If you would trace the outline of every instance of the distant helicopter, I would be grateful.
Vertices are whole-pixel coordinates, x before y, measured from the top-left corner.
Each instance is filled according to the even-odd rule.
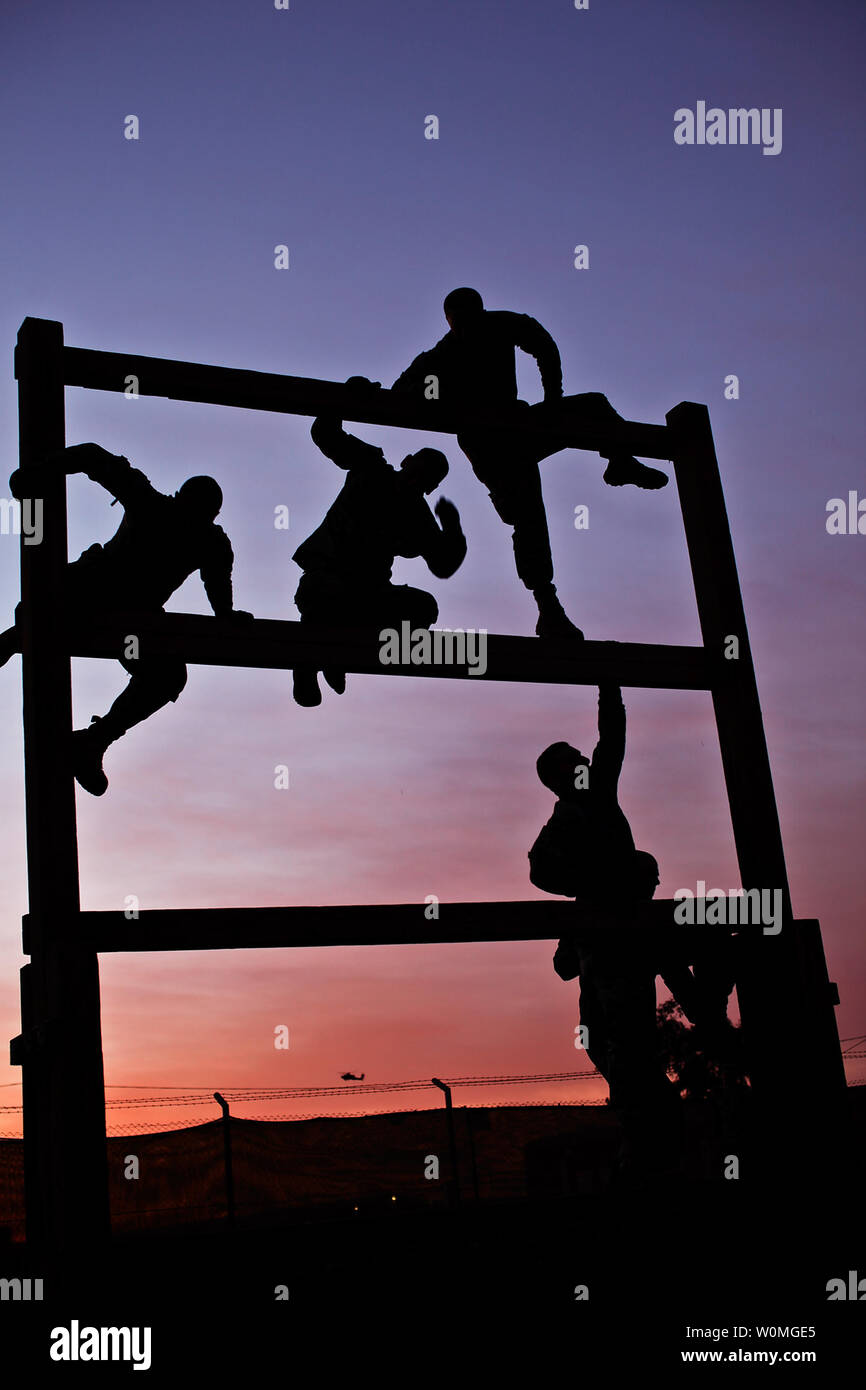
[[[366,1078],[364,1072],[358,1076],[349,1071],[341,1074],[341,1079],[345,1081],[362,1081]]]

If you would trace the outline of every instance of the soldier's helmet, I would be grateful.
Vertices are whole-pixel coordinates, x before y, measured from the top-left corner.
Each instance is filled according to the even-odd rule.
[[[223,496],[220,486],[212,477],[205,475],[197,475],[185,481],[175,495],[181,506],[197,519],[212,521],[218,514],[223,504]]]
[[[428,447],[424,447],[414,454],[425,478],[425,492],[435,490],[448,474],[449,468],[447,457],[441,451]]]
[[[630,877],[632,889],[636,897],[651,899],[659,882],[659,864],[653,855],[646,851],[636,850]]]
[[[460,324],[474,321],[482,314],[484,307],[482,297],[477,290],[467,287],[461,287],[452,291],[446,296],[443,306],[446,318],[452,326],[456,323]]]

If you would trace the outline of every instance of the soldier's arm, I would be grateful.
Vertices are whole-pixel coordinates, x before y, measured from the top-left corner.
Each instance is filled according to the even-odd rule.
[[[207,596],[216,617],[224,617],[236,612],[233,607],[232,573],[234,556],[229,537],[220,526],[214,525],[206,547],[206,553],[199,570]],[[247,617],[252,616],[243,612],[242,616]]]
[[[514,314],[512,318],[515,345],[536,359],[539,370],[545,400],[561,398],[562,394],[562,369],[559,351],[555,341],[537,320],[528,315]]]
[[[51,475],[59,468],[66,474],[83,473],[93,481],[98,483],[126,508],[129,504],[147,500],[157,494],[156,490],[141,470],[133,468],[126,457],[112,454],[101,446],[91,442],[72,446],[46,456],[37,468],[16,471],[10,479],[10,489],[14,496],[34,495],[39,488],[41,478]]]
[[[428,511],[430,525],[421,554],[434,577],[445,579],[451,577],[461,565],[467,552],[467,542],[460,524],[459,513],[455,505],[445,498],[440,498],[436,504],[435,511],[441,526]]]
[[[436,375],[439,368],[438,344],[433,348],[420,353],[400,375],[393,384],[391,390],[403,393],[417,393],[424,387],[426,378],[431,375]]]
[[[590,779],[594,788],[601,789],[600,778],[609,785],[609,789],[615,793],[625,754],[626,726],[626,714],[620,688],[613,683],[604,683],[599,686],[598,709],[598,728],[599,738],[592,757]]]
[[[311,427],[311,437],[322,453],[339,467],[347,471],[354,468],[376,463],[380,465],[384,462],[384,456],[381,449],[358,438],[343,430],[341,419],[331,416],[318,416]]]

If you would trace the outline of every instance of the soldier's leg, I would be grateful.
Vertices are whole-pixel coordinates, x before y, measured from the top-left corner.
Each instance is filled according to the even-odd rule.
[[[348,581],[339,574],[322,570],[304,572],[294,599],[303,621],[337,627],[382,626],[377,612],[382,588],[366,589],[357,582]],[[296,667],[293,674],[293,693],[295,702],[307,708],[321,704],[321,694],[318,683],[318,673],[314,668]],[[345,672],[336,667],[324,667],[322,673],[329,686],[337,693],[344,693],[346,684]],[[424,594],[423,598],[436,606],[431,596]],[[423,591],[410,590],[415,595]],[[385,585],[385,592],[392,587]]]
[[[342,591],[332,576],[324,572],[311,571],[303,573],[294,597],[302,622],[329,624],[339,624],[342,608],[341,603]],[[303,707],[315,707],[321,703],[321,693],[318,682],[318,673],[314,668],[299,666],[293,669],[293,699]],[[343,615],[344,626],[346,621]]]
[[[716,1061],[723,1063],[739,1061],[740,1057],[740,1035],[732,1026],[727,1015],[728,999],[736,981],[734,942],[729,929],[717,928],[700,935],[695,942],[691,955],[695,985],[696,1003],[693,1020],[698,1030],[701,1042]]]
[[[677,1092],[668,1080],[660,1057],[656,1015],[655,975],[641,962],[634,965],[610,961],[599,968],[596,985],[606,1032],[611,1102],[618,1112],[622,1128],[622,1142],[619,1162],[622,1172],[641,1172],[665,1167],[676,1152],[680,1114]]]
[[[534,461],[519,460],[505,474],[505,487],[500,493],[499,483],[490,492],[496,511],[506,520],[506,512],[512,517],[515,564],[519,578],[532,593],[538,608],[536,634],[540,636],[583,639],[583,633],[568,618],[557,595],[553,579],[553,566],[547,519],[538,464]]]
[[[648,971],[623,971],[615,973],[606,973],[596,984],[602,1000],[609,1039],[609,1051],[611,1062],[611,1092],[613,1103],[624,1107],[638,1108],[650,1101],[662,1088],[660,1081],[662,1074],[658,1053],[655,981]]]
[[[706,994],[726,1007],[727,1000],[736,982],[735,945],[730,928],[720,928],[700,936],[693,946],[692,957],[694,976]]]
[[[20,633],[15,625],[0,633],[0,667],[6,664],[14,654],[20,652]]]
[[[524,586],[533,592],[552,586],[554,574],[548,527],[539,471],[536,463],[529,462],[524,465],[509,461],[498,478],[488,484],[491,499],[499,517],[514,529],[512,539],[517,574]]]
[[[6,664],[14,655],[21,652],[21,630],[18,625],[22,606],[20,602],[16,607],[14,613],[15,621],[13,625],[0,634],[0,667]]]
[[[345,625],[355,625],[380,631],[386,628],[400,629],[401,624],[408,621],[411,628],[429,628],[438,616],[438,606],[434,597],[427,592],[407,585],[396,586],[387,584],[371,590],[355,589],[340,602],[338,616],[331,616],[332,623],[340,621]],[[335,667],[325,667],[322,673],[329,686],[337,693],[344,693],[346,686],[346,674]]]
[[[584,447],[579,439],[589,427],[623,423],[623,419],[603,394],[594,392],[567,396],[557,401],[543,402],[529,409],[539,425],[539,444],[546,452],[538,454],[539,458],[547,457],[563,448],[572,447]],[[607,485],[618,486],[630,484],[646,489],[657,489],[666,485],[668,478],[661,470],[644,465],[623,450],[601,451],[601,456],[609,462],[603,477]]]
[[[557,400],[540,402],[530,408],[526,418],[539,428],[534,455],[539,462],[566,448],[582,447],[574,442],[575,435],[595,425],[602,426],[623,420],[602,393],[591,392],[561,397]]]
[[[539,612],[536,633],[542,636],[566,636],[580,639],[584,635],[567,617],[557,596],[548,527],[539,469],[534,457],[528,453],[515,454],[513,442],[504,433],[480,442],[476,436],[459,436],[458,440],[476,475],[487,488],[496,512],[505,523],[513,528],[512,541],[517,574],[524,586],[533,593]]]
[[[579,1022],[583,1031],[584,1047],[594,1066],[610,1085],[610,1060],[603,1008],[594,982],[590,960],[582,954],[580,960],[581,967],[579,997]]]
[[[553,580],[553,564],[539,471],[536,463],[529,457],[521,458],[515,454],[513,441],[505,432],[486,435],[482,441],[477,435],[459,435],[458,442],[469,460],[475,474],[487,489],[499,517],[513,529],[513,546],[517,573],[524,585],[532,591],[551,585]]]
[[[180,658],[140,658],[136,660],[121,657],[121,665],[130,673],[131,679],[103,718],[94,717],[90,727],[73,733],[73,772],[80,784],[94,795],[102,795],[107,788],[108,782],[102,767],[102,760],[107,747],[136,725],[148,718],[168,703],[176,701],[186,684],[188,670]]]
[[[439,613],[438,604],[434,596],[426,591],[407,585],[389,585],[376,592],[375,598],[371,598],[371,606],[375,611],[375,624],[379,629],[390,628],[398,630],[403,622],[409,622],[411,628],[430,628],[437,619]]]

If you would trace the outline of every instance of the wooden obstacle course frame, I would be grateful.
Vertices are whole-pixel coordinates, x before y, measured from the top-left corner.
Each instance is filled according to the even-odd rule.
[[[433,930],[420,905],[143,911],[134,923],[117,913],[81,912],[74,784],[69,753],[72,725],[71,656],[116,658],[132,629],[140,636],[141,650],[210,664],[286,670],[297,663],[356,672],[436,678],[495,680],[707,690],[712,694],[742,885],[782,890],[785,926],[778,936],[765,936],[758,927],[741,932],[744,966],[737,988],[754,1090],[780,1116],[802,1088],[835,1099],[845,1092],[844,1069],[818,922],[793,920],[778,815],[738,577],[707,408],[683,402],[667,414],[665,427],[631,422],[586,429],[578,446],[595,452],[619,449],[674,463],[702,635],[702,647],[564,641],[490,635],[487,673],[471,678],[464,667],[381,666],[374,632],[337,632],[261,619],[242,624],[193,615],[132,615],[66,624],[56,597],[64,592],[67,552],[65,474],[40,467],[42,458],[65,447],[65,387],[123,391],[133,375],[140,395],[306,415],[331,412],[348,421],[447,432],[492,422],[482,415],[458,421],[436,404],[412,405],[403,397],[329,382],[65,346],[62,323],[26,318],[19,332],[14,368],[19,388],[20,467],[39,470],[43,507],[42,542],[21,545],[22,595],[18,623],[21,632],[29,911],[25,919],[24,948],[31,960],[21,971],[22,1032],[12,1043],[12,1060],[22,1065],[28,1245],[67,1255],[109,1238],[110,1230],[98,965],[99,951],[294,947],[314,945],[547,939],[559,935],[575,908],[567,902],[443,904]],[[805,1017],[810,1025],[809,1049],[795,1083],[776,1063],[777,1039],[801,1028]],[[660,923],[671,921],[673,903],[658,902],[651,910]],[[739,639],[737,660],[724,659],[729,637]],[[794,1161],[780,1132],[780,1161]]]

